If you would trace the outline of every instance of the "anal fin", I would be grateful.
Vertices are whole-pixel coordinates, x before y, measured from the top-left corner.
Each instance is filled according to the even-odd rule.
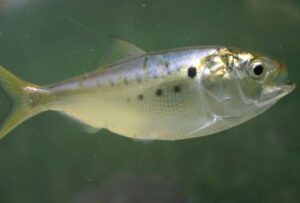
[[[61,114],[67,117],[72,121],[82,127],[83,131],[89,134],[94,134],[100,131],[103,128],[92,127],[94,126],[89,125],[74,117],[69,115],[69,114],[61,112]]]

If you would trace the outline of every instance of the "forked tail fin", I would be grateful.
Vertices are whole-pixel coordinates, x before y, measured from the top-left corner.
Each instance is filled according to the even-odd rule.
[[[0,87],[9,98],[11,102],[11,109],[6,118],[0,120],[0,139],[1,139],[14,128],[19,124],[37,113],[32,107],[32,91],[29,89],[35,88],[37,89],[38,87],[22,80],[17,77],[5,69],[4,67],[0,66]],[[0,105],[0,110],[2,110],[1,107]]]

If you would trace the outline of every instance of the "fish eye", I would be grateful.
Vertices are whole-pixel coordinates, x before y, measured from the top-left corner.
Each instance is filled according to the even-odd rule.
[[[261,65],[258,65],[254,67],[253,70],[254,74],[258,76],[262,74],[264,69],[265,68]]]
[[[255,78],[260,78],[264,75],[265,71],[265,68],[263,64],[259,62],[254,62],[254,63],[250,65],[250,74]]]

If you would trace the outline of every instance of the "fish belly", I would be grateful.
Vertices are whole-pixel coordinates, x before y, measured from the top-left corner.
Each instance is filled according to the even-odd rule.
[[[174,80],[159,82],[151,80],[140,84],[119,85],[112,87],[103,88],[84,94],[72,96],[60,110],[69,115],[86,124],[96,128],[106,128],[118,134],[138,139],[157,139],[168,140],[183,139],[193,137],[193,133],[201,128],[211,124],[213,118],[207,110],[205,100],[201,96],[201,92],[197,84],[193,82],[182,80]]]

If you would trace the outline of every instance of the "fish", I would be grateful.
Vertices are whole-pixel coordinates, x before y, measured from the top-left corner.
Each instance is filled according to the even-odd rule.
[[[295,89],[296,85],[287,79],[287,68],[284,64],[265,55],[224,46],[202,46],[188,47],[152,52],[147,52],[132,43],[115,37],[111,44],[111,51],[96,70],[47,86],[41,86],[29,83],[19,78],[0,65],[0,84],[1,88],[11,100],[11,110],[6,118],[1,122],[0,131],[0,138],[2,138],[18,125],[33,116],[45,111],[55,111],[68,116],[92,131],[105,128],[114,133],[138,140],[180,140],[214,134],[240,124],[262,113]]]

